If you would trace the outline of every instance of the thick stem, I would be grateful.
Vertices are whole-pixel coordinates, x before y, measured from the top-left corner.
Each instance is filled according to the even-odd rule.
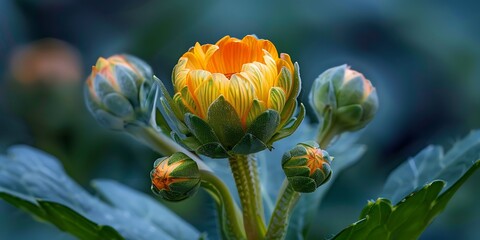
[[[244,226],[248,239],[264,239],[266,228],[263,215],[263,207],[258,178],[258,174],[254,157],[251,155],[236,155],[229,158],[230,165],[237,188],[242,207]]]
[[[294,208],[300,196],[300,193],[296,192],[289,183],[288,180],[285,179],[282,185],[282,187],[273,212],[269,223],[268,230],[266,234],[266,239],[270,239],[281,240],[285,238],[291,212]]]
[[[219,220],[223,235],[227,239],[246,239],[245,233],[243,228],[243,224],[240,210],[236,204],[227,187],[224,182],[220,180],[217,176],[210,172],[201,170],[200,172],[202,181],[201,183],[204,188],[211,194],[216,203],[219,216]]]

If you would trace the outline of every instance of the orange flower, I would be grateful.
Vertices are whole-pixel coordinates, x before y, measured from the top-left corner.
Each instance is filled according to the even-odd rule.
[[[232,154],[247,154],[257,152],[266,148],[271,148],[272,143],[293,133],[303,119],[304,113],[303,104],[298,119],[292,118],[296,108],[297,103],[296,99],[300,90],[300,81],[298,64],[293,64],[288,54],[278,54],[276,47],[268,40],[258,39],[254,36],[249,35],[240,40],[229,36],[224,37],[215,44],[208,44],[202,45],[198,43],[182,56],[173,70],[172,77],[175,93],[171,103],[174,113],[180,124],[186,126],[179,129],[188,129],[187,138],[179,136],[175,137],[193,150],[211,157],[226,157]]]
[[[288,99],[297,97],[299,90],[299,82],[293,82],[294,65],[288,54],[279,54],[273,44],[267,40],[258,39],[254,36],[248,34],[242,40],[226,36],[213,45],[209,44],[202,45],[198,43],[182,56],[174,69],[172,78],[176,93],[174,99],[182,105],[185,112],[193,113],[201,118],[206,119],[208,108],[218,97],[223,96],[227,102],[233,106],[244,128],[248,127],[251,122],[263,112],[268,109],[273,109],[282,114]],[[289,114],[285,114],[284,118],[290,118],[292,111],[292,106],[286,110]],[[282,75],[282,69],[286,72]]]

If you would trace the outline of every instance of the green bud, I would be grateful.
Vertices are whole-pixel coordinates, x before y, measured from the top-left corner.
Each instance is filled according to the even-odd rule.
[[[313,192],[320,186],[325,183],[330,179],[332,171],[330,165],[333,158],[325,151],[319,148],[319,145],[315,142],[298,143],[297,146],[283,155],[282,162],[282,167],[286,175],[289,182],[295,191],[300,192]]]
[[[199,169],[196,162],[183,153],[177,152],[171,156],[157,159],[154,164],[154,168],[150,174],[152,184],[151,186],[152,192],[168,201],[180,201],[192,196],[197,192],[201,182]]]
[[[369,81],[360,73],[350,69],[347,65],[343,65],[326,70],[316,79],[312,87],[310,94],[310,102],[320,119],[324,121],[332,121],[339,132],[348,131],[354,131],[365,127],[373,118],[378,108],[378,99],[376,90]]]
[[[96,65],[92,67],[92,72],[86,81],[85,96],[88,109],[97,120],[101,124],[111,129],[118,130],[123,130],[125,125],[139,120],[144,122],[148,122],[151,116],[156,88],[154,87],[153,74],[150,66],[141,60],[135,57],[127,55],[115,55],[106,59],[101,57],[97,61]]]

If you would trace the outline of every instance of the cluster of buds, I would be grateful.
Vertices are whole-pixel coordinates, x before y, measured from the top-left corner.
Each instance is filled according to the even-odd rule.
[[[362,74],[351,69],[346,65],[342,65],[327,70],[318,77],[313,84],[310,96],[310,102],[320,119],[324,121],[324,125],[328,124],[332,124],[338,133],[349,131],[354,131],[365,127],[373,118],[378,108],[378,100],[376,90],[372,85],[370,81],[365,78]]]
[[[154,163],[154,168],[150,174],[152,184],[151,188],[154,193],[166,200],[173,201],[181,201],[193,195],[197,192],[200,185],[200,172],[196,162],[181,152],[173,154],[172,156],[157,159]]]
[[[173,70],[172,79],[175,95],[170,95],[161,81],[154,77],[150,67],[140,59],[127,55],[115,55],[108,58],[99,58],[86,82],[85,93],[88,109],[101,124],[111,129],[126,131],[167,157],[157,159],[150,174],[153,193],[168,201],[181,201],[194,195],[202,184],[216,201],[222,223],[222,234],[237,239],[276,239],[284,237],[289,215],[301,193],[313,192],[332,177],[331,165],[333,158],[324,149],[333,137],[347,131],[354,131],[365,127],[373,118],[378,108],[378,101],[375,88],[363,75],[344,65],[328,69],[315,80],[310,95],[310,103],[323,123],[317,142],[302,142],[284,154],[281,163],[287,179],[284,183],[267,231],[263,219],[262,202],[254,158],[245,156],[267,149],[271,149],[274,142],[289,136],[299,127],[305,115],[305,109],[302,103],[296,116],[301,82],[298,64],[292,62],[288,54],[279,54],[272,42],[249,35],[241,39],[226,36],[214,44],[197,44],[182,56]],[[224,183],[211,173],[204,171],[202,163],[193,152],[214,158],[229,158],[242,205],[243,227],[238,208]]]
[[[320,149],[318,144],[315,142],[298,143],[297,146],[283,155],[282,162],[282,166],[289,182],[295,191],[307,193],[315,191],[320,186],[327,182],[330,178],[332,173],[330,165],[333,159],[325,150]]]
[[[153,82],[153,74],[150,66],[138,58],[128,55],[115,55],[108,58],[104,58],[100,57],[97,61],[96,65],[92,67],[92,73],[87,79],[85,91],[85,96],[88,109],[101,125],[114,130],[123,130],[126,125],[139,121],[144,122],[148,122],[154,109],[153,102],[154,102],[155,90]]]

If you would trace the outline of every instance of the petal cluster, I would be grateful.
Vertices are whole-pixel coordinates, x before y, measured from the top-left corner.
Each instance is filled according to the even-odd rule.
[[[294,66],[288,54],[279,54],[271,41],[258,39],[254,36],[249,35],[240,40],[227,36],[221,39],[215,44],[208,44],[202,45],[198,43],[182,56],[174,69],[172,78],[176,93],[173,99],[181,105],[184,113],[188,112],[196,115],[203,119],[207,118],[209,106],[221,96],[232,105],[240,119],[243,127],[247,128],[261,113],[268,109],[273,109],[280,113],[284,110],[287,100],[292,96],[297,97],[299,89],[293,82]]]
[[[175,91],[171,104],[176,117],[188,130],[183,137],[176,135],[176,140],[183,143],[189,148],[199,153],[212,157],[226,157],[233,153],[246,154],[257,152],[270,147],[274,141],[290,135],[298,126],[303,119],[304,109],[302,104],[298,119],[292,118],[297,105],[296,99],[300,90],[300,80],[298,64],[292,62],[288,54],[279,54],[275,46],[268,40],[258,39],[254,36],[249,35],[241,39],[226,36],[214,44],[208,44],[202,45],[198,43],[180,58],[172,73],[172,79]]]

